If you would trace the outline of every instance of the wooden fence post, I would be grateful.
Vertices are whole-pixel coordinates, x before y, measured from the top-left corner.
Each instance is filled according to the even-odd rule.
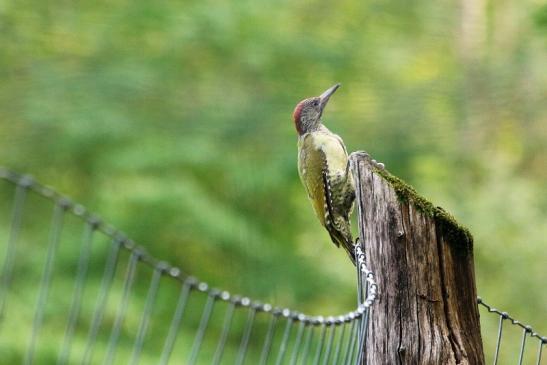
[[[484,361],[477,302],[472,247],[472,235],[441,208],[436,207],[419,195],[409,186],[376,165],[364,153],[355,153],[349,156],[356,186],[356,209],[358,216],[359,234],[364,243],[367,265],[375,274],[379,286],[377,302],[373,305],[369,321],[364,360],[367,365],[397,364],[430,364],[434,365],[459,364],[482,365]]]

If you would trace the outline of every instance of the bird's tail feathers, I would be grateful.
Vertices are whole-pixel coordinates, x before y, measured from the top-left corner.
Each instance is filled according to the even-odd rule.
[[[328,230],[330,236],[332,241],[339,247],[341,246],[347,253],[350,259],[355,266],[355,262],[356,264],[354,249],[354,244],[350,233],[347,237],[341,231],[337,230]]]

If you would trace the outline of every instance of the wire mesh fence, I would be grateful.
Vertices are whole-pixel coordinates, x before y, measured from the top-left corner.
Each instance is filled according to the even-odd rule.
[[[213,288],[164,261],[157,260],[115,228],[103,222],[84,208],[30,178],[0,168],[0,177],[4,183],[0,190],[3,201],[13,200],[11,204],[2,204],[2,251],[0,291],[0,337],[2,345],[2,363],[11,364],[64,364],[173,363],[196,364],[354,364],[359,362],[366,336],[369,309],[376,297],[376,284],[372,273],[365,267],[363,249],[356,247],[358,274],[358,305],[356,310],[339,316],[311,316],[256,301]]]
[[[547,337],[542,337],[539,333],[535,332],[532,326],[524,324],[510,316],[507,312],[503,312],[485,303],[480,296],[478,299],[479,308],[484,309],[487,313],[491,313],[497,315],[497,333],[487,333],[495,345],[494,349],[485,348],[488,360],[495,365],[498,364],[533,364],[540,365],[542,362],[542,354],[544,347],[547,343]],[[496,316],[489,316],[490,320]],[[518,337],[520,341],[515,341]],[[509,330],[510,334],[506,334]]]
[[[122,233],[79,205],[29,177],[0,168],[0,256],[0,364],[139,364],[222,364],[361,364],[367,336],[367,322],[378,291],[374,276],[365,266],[363,248],[356,244],[357,272],[357,310],[338,316],[311,316],[285,308],[280,308],[214,288],[164,261],[156,259]],[[541,364],[543,347],[547,341],[533,330],[485,303],[479,298],[480,307],[499,316],[499,324],[496,338],[495,349],[486,348],[487,356],[494,363]],[[508,323],[522,332],[517,355],[503,351],[509,343],[504,337]]]

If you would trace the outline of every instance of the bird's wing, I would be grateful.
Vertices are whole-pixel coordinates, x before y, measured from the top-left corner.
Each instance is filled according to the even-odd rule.
[[[323,188],[324,194],[324,224],[330,236],[333,243],[338,247],[340,246],[340,240],[339,231],[336,226],[332,197],[332,193],[330,181],[328,173],[328,166],[325,159],[325,167],[322,173]]]
[[[324,152],[315,148],[313,137],[309,134],[302,137],[299,142],[300,155],[299,162],[299,174],[315,212],[317,217],[322,225],[325,226],[325,196],[324,185],[322,179],[322,175],[325,170],[326,158]]]
[[[348,184],[347,161],[347,153],[339,137],[335,135],[321,132],[317,132],[303,135],[299,140],[299,173],[317,216],[321,223],[326,229],[335,245],[344,247],[354,262],[352,249],[353,245],[349,223],[349,214],[351,210],[352,201],[346,202],[345,194],[347,189],[351,189],[352,180]]]
[[[325,195],[325,223],[324,225],[330,236],[333,243],[338,247],[342,246],[347,253],[354,265],[356,261],[353,246],[353,239],[351,234],[349,218],[347,215],[341,215],[335,211],[332,196],[332,187],[331,180],[328,173],[324,172],[323,175],[323,180]]]

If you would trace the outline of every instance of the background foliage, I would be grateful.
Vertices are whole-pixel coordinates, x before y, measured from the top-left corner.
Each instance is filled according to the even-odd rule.
[[[478,292],[486,299],[547,334],[545,275],[547,232],[547,138],[546,7],[534,0],[386,1],[181,1],[119,1],[73,2],[22,1],[0,3],[0,162],[10,168],[27,172],[92,208],[161,258],[165,258],[214,285],[313,314],[336,313],[354,308],[354,274],[342,250],[334,251],[326,233],[319,228],[296,174],[296,138],[291,119],[292,108],[300,99],[318,94],[336,82],[344,84],[328,105],[324,118],[327,125],[342,136],[350,150],[364,149],[438,205],[445,207],[474,233]]]

